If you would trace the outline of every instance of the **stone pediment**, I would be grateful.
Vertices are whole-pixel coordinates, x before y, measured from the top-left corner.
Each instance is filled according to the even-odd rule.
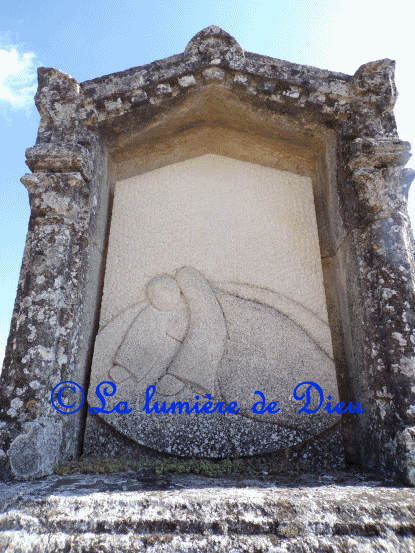
[[[187,101],[182,118],[175,116],[175,127],[170,130],[170,134],[192,127],[204,125],[228,125],[250,131],[245,121],[228,113],[226,103],[246,104],[273,115],[292,119],[293,128],[280,129],[287,135],[297,134],[302,128],[305,143],[313,125],[319,124],[338,131],[341,126],[349,141],[363,135],[345,123],[350,119],[350,110],[376,110],[379,115],[392,110],[397,95],[393,79],[395,62],[386,59],[364,65],[352,76],[288,62],[244,51],[233,37],[218,27],[212,26],[201,31],[191,40],[182,54],[78,84],[73,78],[55,69],[39,67],[39,88],[36,98],[38,108],[46,122],[48,118],[59,119],[64,123],[74,119],[92,129],[98,127],[106,136],[110,151],[116,155],[126,141],[125,134],[132,135],[150,126],[149,138],[157,137],[157,129],[163,130],[162,114],[168,111],[176,111]],[[193,106],[189,99],[200,95],[205,108],[201,110],[199,105]],[[384,136],[397,136],[391,128]],[[29,150],[29,164],[35,163]],[[370,136],[370,128],[362,134]],[[57,91],[52,93],[55,83]],[[224,101],[226,108],[220,105]]]

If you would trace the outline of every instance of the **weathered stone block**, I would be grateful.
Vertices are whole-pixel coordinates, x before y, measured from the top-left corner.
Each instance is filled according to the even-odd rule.
[[[116,551],[122,553],[141,551],[172,553],[188,552],[193,553],[221,551],[275,553],[307,551],[313,553],[328,551],[335,553],[368,551],[377,553],[392,552],[412,553],[415,546],[415,490],[401,487],[392,488],[389,483],[338,471],[336,474],[259,476],[238,475],[219,478],[209,478],[192,475],[139,476],[135,474],[50,476],[39,482],[21,483],[0,487],[1,503],[7,507],[0,510],[0,546],[5,553],[84,551]]]

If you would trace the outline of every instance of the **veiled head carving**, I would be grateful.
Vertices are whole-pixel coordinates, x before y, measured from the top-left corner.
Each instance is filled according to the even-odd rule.
[[[147,286],[147,296],[151,304],[157,309],[161,311],[172,311],[178,306],[180,299],[180,290],[175,280],[171,277],[167,275],[158,275],[151,279]]]

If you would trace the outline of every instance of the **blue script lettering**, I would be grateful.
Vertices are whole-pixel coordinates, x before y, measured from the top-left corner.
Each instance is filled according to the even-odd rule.
[[[324,400],[324,396],[322,388],[315,382],[306,381],[297,385],[294,390],[293,395],[296,400],[303,400],[306,396],[306,404],[297,412],[299,413],[303,412],[311,414],[316,413],[321,407]],[[365,409],[360,407],[360,402],[357,402],[356,408],[353,410],[353,402],[350,402],[346,408],[344,402],[339,402],[333,408],[331,404],[331,398],[330,394],[327,398],[327,403],[324,409],[330,414],[334,413],[343,414],[347,412],[354,413],[362,413]],[[319,395],[319,404],[317,408],[313,410],[309,409],[311,401],[311,391],[314,387],[317,390]],[[301,395],[301,396],[297,394],[297,389],[303,385],[308,385],[306,392]]]
[[[267,405],[266,406],[266,402],[264,394],[260,391],[255,391],[254,395],[259,395],[263,401],[259,401],[254,404],[251,409],[254,413],[258,414],[262,414],[266,412],[268,412],[272,414],[274,414],[280,411],[280,408],[277,407],[277,402],[272,402]]]
[[[193,412],[197,414],[203,413],[208,414],[212,413],[217,410],[218,412],[222,414],[226,412],[233,414],[237,413],[241,410],[237,406],[237,402],[231,402],[226,408],[224,402],[218,402],[214,405],[211,399],[212,399],[211,394],[205,394],[209,401],[200,406],[198,401],[200,398],[197,394],[195,397],[196,401],[193,407],[190,407],[189,402],[172,402],[168,408],[165,400],[159,407],[159,402],[155,401],[153,406],[150,408],[150,402],[155,394],[156,392],[156,385],[151,385],[146,390],[146,401],[143,410],[149,414],[153,412],[156,414],[164,413],[162,414],[175,413],[177,408],[179,414],[181,414],[184,410],[187,415]]]
[[[116,392],[116,387],[115,383],[108,381],[104,381],[97,385],[96,390],[96,394],[98,398],[101,402],[101,407],[93,407],[89,408],[89,413],[93,414],[102,413],[109,414],[114,412],[114,411],[120,414],[127,414],[131,412],[133,408],[128,408],[128,402],[120,402],[111,410],[105,410],[106,401],[104,396],[109,397],[113,396]],[[101,386],[105,385],[110,385],[103,389],[104,397],[100,390]]]
[[[331,397],[330,395],[326,397],[328,401],[324,409],[330,414],[334,412],[341,414],[348,412],[353,413],[362,413],[365,409],[360,407],[360,401],[358,401],[355,409],[353,409],[353,402],[349,402],[348,406],[346,408],[344,402],[340,402],[333,407],[331,405]]]
[[[150,385],[146,390],[146,401],[143,409],[146,413],[165,414],[183,414],[199,413],[210,414],[216,412],[222,414],[226,413],[235,414],[241,412],[236,400],[226,405],[224,401],[213,403],[211,394],[204,394],[208,400],[200,406],[199,401],[200,397],[196,394],[194,406],[190,406],[189,402],[172,402],[168,407],[165,400],[160,405],[156,400],[151,408],[150,403],[156,392],[156,385]],[[82,406],[84,402],[84,393],[80,385],[72,381],[64,381],[53,388],[51,395],[51,401],[54,408],[62,414],[72,414],[77,412]],[[306,402],[297,413],[303,413],[313,414],[320,410],[324,400],[324,394],[322,389],[317,383],[310,381],[300,382],[295,388],[292,396],[299,401],[306,399]],[[96,386],[96,394],[101,403],[101,407],[89,407],[89,413],[94,414],[102,413],[109,414],[115,412],[119,414],[129,414],[133,409],[128,407],[128,402],[121,401],[110,410],[106,409],[106,397],[112,397],[116,392],[116,384],[110,381],[104,381]],[[330,414],[361,413],[365,411],[358,400],[355,408],[352,401],[346,406],[345,402],[340,401],[335,406],[331,404],[332,399],[329,394],[324,409]],[[262,414],[266,413],[275,414],[281,411],[275,400],[267,404],[265,396],[262,392],[257,390],[253,395],[259,395],[262,400],[255,403],[251,409],[254,414]],[[82,393],[78,401],[68,405],[63,402],[62,393],[69,389],[76,395],[77,390]],[[311,393],[313,389],[318,392],[319,400],[318,406],[314,409],[310,408],[312,402]],[[304,393],[300,395],[297,391],[302,386],[307,386]]]

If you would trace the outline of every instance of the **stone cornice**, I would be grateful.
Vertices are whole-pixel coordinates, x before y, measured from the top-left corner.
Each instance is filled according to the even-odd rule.
[[[174,98],[214,85],[235,90],[242,101],[253,101],[266,104],[268,108],[277,113],[298,112],[308,113],[313,119],[332,128],[339,128],[343,123],[342,136],[347,140],[363,136],[397,137],[394,121],[382,126],[382,116],[392,112],[397,95],[394,79],[394,62],[388,59],[368,63],[360,67],[353,76],[289,62],[244,51],[233,37],[218,27],[212,26],[199,32],[189,43],[183,53],[124,71],[105,76],[79,84],[70,76],[51,68],[39,68],[39,87],[36,97],[36,104],[42,117],[44,127],[55,123],[72,127],[80,123],[92,131],[109,121],[130,114],[137,116],[137,109],[157,110]],[[47,136],[39,142],[49,142]]]

